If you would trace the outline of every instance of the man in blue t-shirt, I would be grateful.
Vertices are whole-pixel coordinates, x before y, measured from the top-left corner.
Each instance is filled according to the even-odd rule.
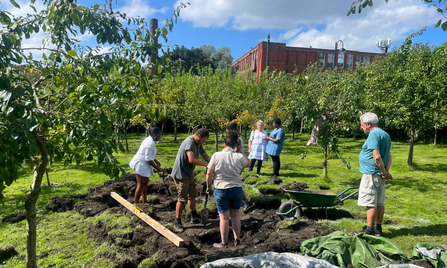
[[[354,232],[354,234],[362,232],[371,235],[382,236],[382,225],[384,212],[385,190],[385,182],[392,179],[392,175],[388,172],[391,165],[391,152],[390,154],[391,141],[390,137],[385,131],[378,127],[379,121],[376,114],[368,112],[360,117],[362,130],[369,135],[363,146],[359,157],[360,171],[363,174],[359,189],[358,206],[367,206],[367,224],[362,231]]]

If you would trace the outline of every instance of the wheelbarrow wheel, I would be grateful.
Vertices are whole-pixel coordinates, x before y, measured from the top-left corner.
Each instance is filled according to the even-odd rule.
[[[288,212],[291,210],[296,207],[297,207],[297,205],[294,201],[290,200],[289,201],[283,202],[280,206],[278,210],[279,213],[288,213],[282,216],[289,219],[297,218],[301,217],[302,213],[302,211],[301,207],[296,208],[294,211]]]

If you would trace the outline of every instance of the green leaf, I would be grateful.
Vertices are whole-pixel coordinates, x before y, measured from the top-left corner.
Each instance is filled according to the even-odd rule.
[[[437,28],[441,25],[442,21],[442,19],[441,19],[436,23],[435,28]]]
[[[444,30],[442,31],[447,31],[447,21],[446,21],[444,23],[443,21],[441,28]]]
[[[77,52],[74,50],[69,50],[71,51],[67,51],[67,55],[72,56],[70,57],[74,57],[77,56]]]
[[[104,92],[109,92],[111,88],[111,86],[109,85],[104,85],[106,86],[102,86],[104,87],[102,88]]]
[[[124,148],[123,144],[119,143],[119,148],[121,152],[125,152],[125,148]]]
[[[15,7],[20,9],[20,7],[14,0],[10,0],[11,4]]]
[[[368,5],[369,1],[370,0],[363,0],[362,4],[361,2],[361,7],[364,8]]]
[[[371,8],[373,5],[373,0],[369,0],[368,3],[368,4]]]

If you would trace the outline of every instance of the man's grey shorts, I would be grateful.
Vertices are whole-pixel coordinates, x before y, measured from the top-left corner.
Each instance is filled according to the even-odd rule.
[[[385,180],[378,174],[363,174],[359,189],[358,205],[361,206],[371,207],[384,206],[385,196]]]

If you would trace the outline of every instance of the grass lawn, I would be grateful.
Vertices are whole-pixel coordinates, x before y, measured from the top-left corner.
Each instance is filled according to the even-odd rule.
[[[416,144],[414,151],[414,166],[409,169],[406,165],[409,147],[406,143],[392,142],[393,163],[390,171],[394,179],[387,183],[386,207],[383,230],[385,236],[400,247],[409,256],[416,242],[431,242],[440,245],[447,241],[447,165],[445,161],[447,153],[447,145]],[[38,228],[37,255],[49,256],[38,261],[38,266],[67,267],[82,267],[96,255],[101,254],[101,247],[87,238],[87,226],[96,219],[85,219],[75,212],[53,213],[43,209],[51,200],[53,196],[71,197],[78,201],[80,196],[87,194],[90,187],[101,185],[109,179],[93,163],[85,163],[80,166],[67,166],[55,164],[49,170],[50,182],[59,183],[58,187],[43,187],[39,200]],[[284,184],[299,182],[307,183],[310,189],[318,190],[320,186],[330,187],[329,191],[335,193],[339,192],[350,186],[359,186],[361,175],[359,171],[358,155],[365,139],[340,138],[340,149],[343,156],[351,165],[351,169],[347,169],[340,159],[330,159],[328,165],[328,178],[322,178],[323,153],[320,147],[310,148],[305,147],[309,134],[297,134],[294,141],[287,135],[281,159],[281,178]],[[0,248],[6,245],[13,245],[20,254],[8,260],[3,267],[25,267],[26,243],[26,230],[25,221],[14,224],[0,224]],[[321,223],[334,226],[349,234],[356,230],[360,230],[366,223],[366,208],[358,207],[355,199],[348,199],[343,205],[328,210],[328,214],[336,212],[354,216],[332,220],[320,219]],[[23,197],[32,181],[32,173],[30,170],[4,191],[5,198],[0,205],[0,218],[24,209]],[[173,135],[166,132],[157,147],[159,160],[163,166],[172,168],[179,145],[188,134],[180,134],[177,141],[173,141]],[[245,188],[246,193],[253,198],[260,197],[257,188],[264,187],[278,188],[282,185],[265,184],[270,180],[272,169],[272,160],[264,163],[260,178],[255,177],[255,171],[249,174],[246,170],[243,175],[250,175],[246,181],[254,184]],[[130,136],[129,144],[130,152],[116,154],[126,171],[132,172],[128,164],[144,138],[143,134]],[[210,156],[214,150],[214,134],[204,146]],[[205,180],[204,167],[197,167],[201,181]],[[287,195],[281,194],[270,198],[288,199]],[[224,148],[222,140],[220,149]]]

